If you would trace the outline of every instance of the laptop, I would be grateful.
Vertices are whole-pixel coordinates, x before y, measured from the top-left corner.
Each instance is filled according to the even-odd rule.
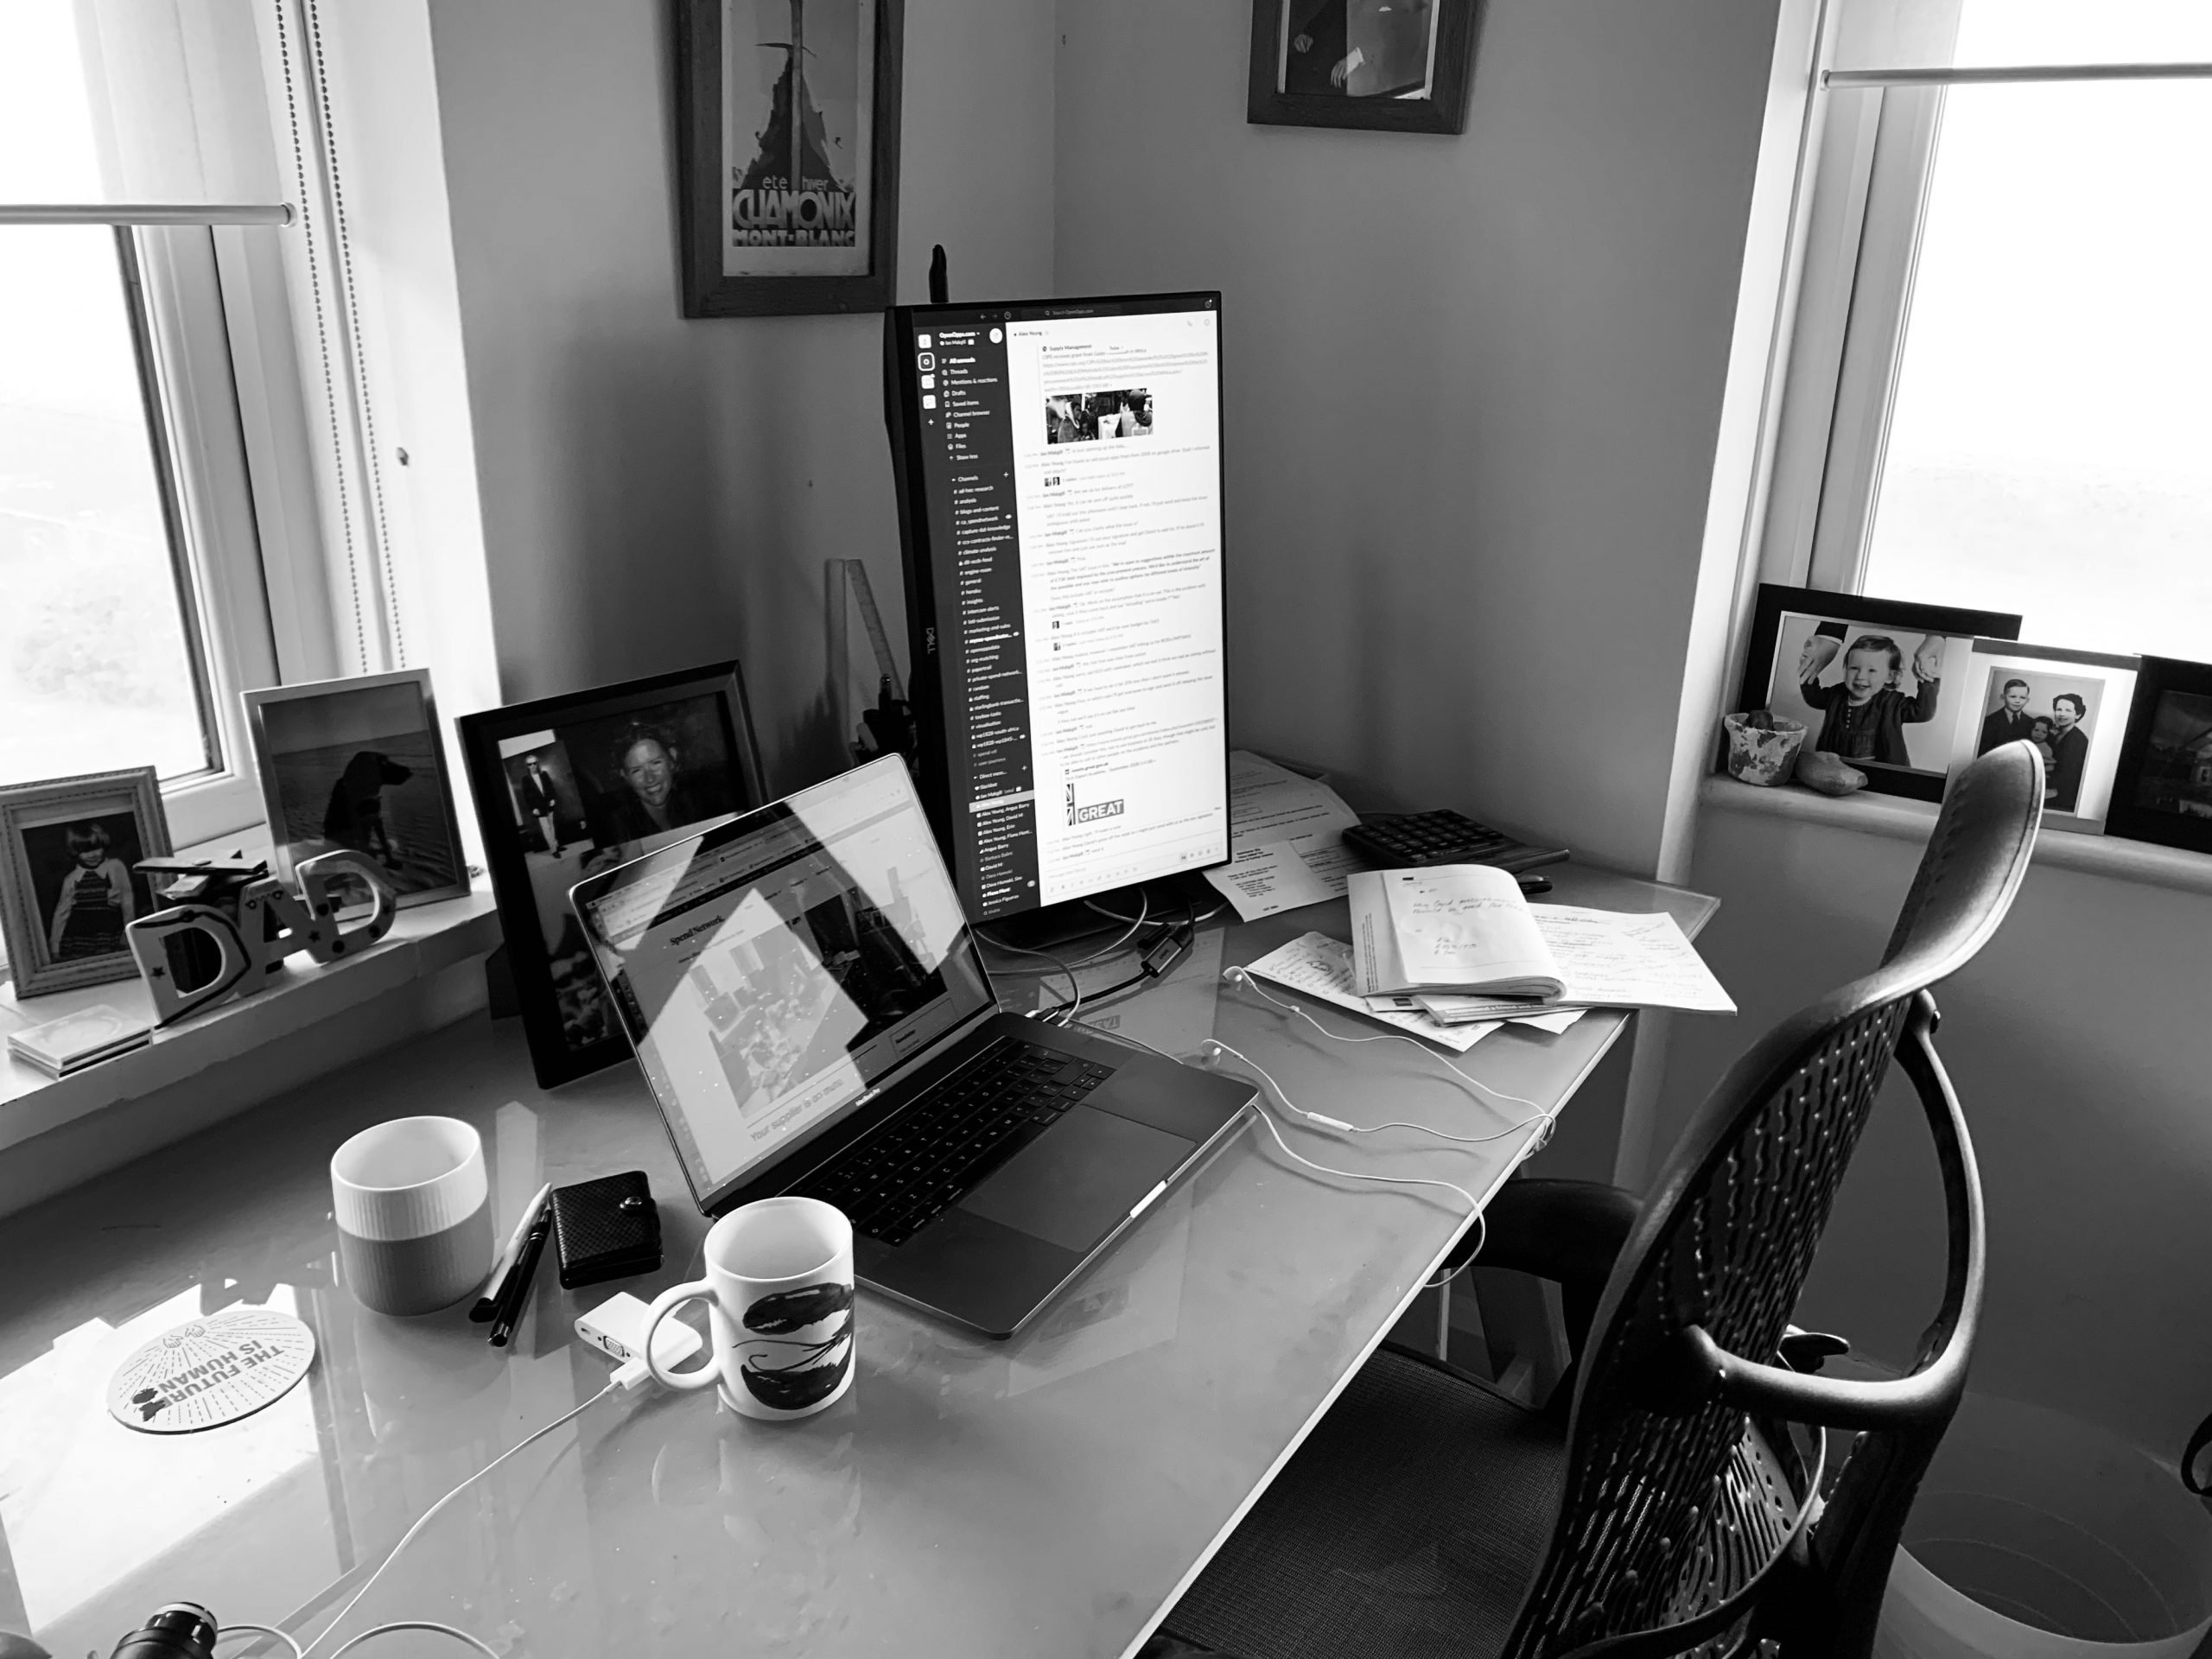
[[[1012,1336],[1179,1179],[1230,1139],[1257,1092],[1247,1081],[1185,1066],[1074,1027],[1053,1026],[1001,1009],[903,760],[893,755],[582,881],[570,895],[702,1212],[714,1217],[759,1198],[796,1193],[831,1202],[854,1220],[856,1275],[876,1290],[995,1338]]]

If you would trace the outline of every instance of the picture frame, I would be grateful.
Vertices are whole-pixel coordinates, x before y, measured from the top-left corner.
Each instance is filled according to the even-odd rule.
[[[568,895],[581,880],[766,803],[766,787],[739,663],[728,661],[465,715],[457,722],[519,1007],[538,1084],[549,1089],[610,1065],[632,1053]]]
[[[2047,783],[2043,828],[2079,833],[2102,834],[2140,664],[2137,658],[1977,639],[1957,705],[1952,759],[1955,766],[2005,742],[2025,737],[2043,753]]]
[[[690,318],[880,311],[894,303],[902,73],[903,0],[676,0],[677,145],[683,315]],[[794,63],[802,111],[796,146],[784,109]],[[779,6],[788,7],[788,21],[768,25]]]
[[[2212,854],[2212,664],[2145,655],[2140,658],[2133,702],[2122,743],[2105,823],[2107,835]]]
[[[362,853],[385,870],[402,909],[467,895],[471,882],[429,670],[416,669],[247,691],[243,696],[273,849],[272,869],[289,886],[300,861],[342,848]]]
[[[126,925],[160,908],[149,880],[135,868],[144,859],[169,856],[173,850],[156,771],[147,766],[0,787],[0,925],[18,999],[135,977],[139,970],[122,932]]]
[[[1458,135],[1464,132],[1478,23],[1478,0],[1399,0],[1395,6],[1378,0],[1253,0],[1247,124]]]
[[[1766,709],[1808,726],[1802,753],[1835,746],[1819,742],[1832,721],[1851,720],[1853,709],[1866,709],[1872,741],[1888,757],[1842,758],[1866,774],[1869,791],[1940,802],[1951,760],[1958,709],[1955,692],[1945,702],[1942,684],[1958,672],[1948,664],[1969,664],[1976,639],[2017,640],[2023,620],[2017,615],[1762,583],[1758,591],[1738,710]],[[1878,639],[1891,660],[1872,696],[1861,704],[1850,703],[1843,677],[1856,640]],[[1917,670],[1929,642],[1936,640],[1936,660],[1948,671],[1929,677],[1937,690],[1931,703]],[[1820,707],[1804,695],[1808,683],[1819,687]],[[1725,770],[1725,736],[1719,765]]]

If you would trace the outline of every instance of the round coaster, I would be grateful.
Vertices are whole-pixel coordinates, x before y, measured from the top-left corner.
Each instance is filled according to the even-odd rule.
[[[281,1397],[306,1373],[313,1359],[315,1343],[312,1330],[294,1316],[272,1309],[241,1306],[181,1324],[141,1345],[121,1364],[110,1382],[107,1404],[113,1417],[131,1428],[158,1433],[188,1433],[219,1427],[251,1414]]]

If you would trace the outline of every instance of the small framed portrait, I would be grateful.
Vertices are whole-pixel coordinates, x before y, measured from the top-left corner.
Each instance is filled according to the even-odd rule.
[[[368,855],[385,872],[403,907],[465,895],[470,885],[428,670],[412,671],[250,691],[245,699],[279,877],[289,883],[297,863],[324,853],[346,849]]]
[[[1961,700],[1980,691],[1965,684],[1977,639],[2016,640],[2022,620],[2015,615],[1760,584],[1738,709],[1767,710],[1807,727],[1802,753],[1831,752],[1866,775],[1872,791],[1939,801],[1952,760]]]
[[[894,302],[903,0],[677,0],[677,133],[683,315],[692,317],[881,310]]]
[[[629,861],[766,800],[761,767],[739,666],[731,662],[463,716],[458,723],[518,1001],[538,1083],[549,1088],[603,1068],[632,1052],[569,897],[585,876]]]
[[[1962,764],[2010,741],[2028,740],[2041,755],[2044,772],[2044,828],[2095,833],[2102,831],[2138,673],[2137,658],[2060,650],[1984,639],[1975,640],[1954,734],[1953,764]]]
[[[137,970],[123,932],[128,923],[152,913],[156,905],[149,881],[136,871],[141,860],[168,856],[172,850],[155,770],[145,767],[0,788],[0,922],[18,998],[133,977]]]
[[[1463,133],[1477,29],[1477,0],[1254,0],[1248,99],[1248,123],[1452,134]]]
[[[2147,656],[2140,658],[2134,701],[2122,743],[2105,825],[2108,835],[2212,853],[2212,665]]]

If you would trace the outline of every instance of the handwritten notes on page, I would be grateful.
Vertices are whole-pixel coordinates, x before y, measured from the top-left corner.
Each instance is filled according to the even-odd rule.
[[[1357,816],[1330,787],[1247,751],[1230,754],[1231,862],[1225,868],[1206,872],[1207,880],[1229,899],[1241,919],[1247,921],[1344,895],[1346,876],[1358,862],[1341,841],[1342,830],[1358,822]]]
[[[1590,1007],[1650,1007],[1719,1014],[1735,1014],[1736,1005],[1669,913],[1618,912],[1556,905],[1531,906],[1530,913],[1560,967],[1565,987],[1559,1003]]]
[[[1352,988],[1351,947],[1317,932],[1308,932],[1248,965],[1249,972],[1463,1053],[1497,1027],[1493,1023],[1446,1026],[1420,1012],[1396,1013],[1376,1011]]]
[[[1491,866],[1451,865],[1426,869],[1389,871],[1378,882],[1395,939],[1404,983],[1382,985],[1383,990],[1447,986],[1469,991],[1555,998],[1562,989],[1558,969],[1512,874]]]

